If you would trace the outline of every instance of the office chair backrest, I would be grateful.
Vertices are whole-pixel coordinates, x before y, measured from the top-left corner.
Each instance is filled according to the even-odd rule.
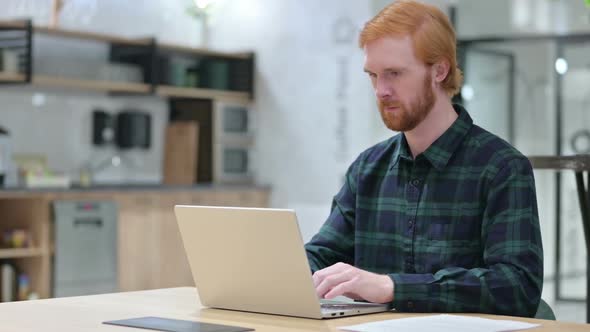
[[[552,320],[556,320],[556,317],[551,307],[542,299],[541,299],[536,313],[534,318],[541,319]]]

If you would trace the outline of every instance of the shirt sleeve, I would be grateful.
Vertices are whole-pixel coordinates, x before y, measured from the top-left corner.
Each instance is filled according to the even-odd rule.
[[[445,268],[433,274],[415,274],[393,273],[389,275],[395,283],[393,306],[399,311],[428,312],[480,312],[518,316],[534,317],[540,300],[543,280],[543,253],[537,207],[533,172],[529,160],[524,158],[513,159],[498,171],[488,187],[487,202],[483,216],[481,236],[483,247],[483,264],[481,268],[467,269],[459,267]]]
[[[337,195],[333,198],[330,215],[322,226],[317,234],[305,245],[306,252],[312,273],[339,262],[350,264],[354,263],[354,227],[356,203],[356,191],[358,180],[359,166],[360,158],[358,158],[349,168],[346,173],[344,183]]]

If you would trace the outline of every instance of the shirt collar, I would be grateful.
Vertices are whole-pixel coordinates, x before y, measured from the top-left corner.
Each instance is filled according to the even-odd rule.
[[[445,167],[453,154],[458,148],[473,125],[473,121],[465,109],[461,105],[455,104],[453,106],[458,115],[458,117],[449,128],[422,153],[422,154],[435,168],[439,170]],[[396,148],[393,155],[391,168],[395,167],[398,163],[400,158],[408,160],[413,160],[405,135],[402,133],[399,143]]]

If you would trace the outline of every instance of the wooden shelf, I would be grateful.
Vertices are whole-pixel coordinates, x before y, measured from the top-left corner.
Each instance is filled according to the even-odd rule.
[[[12,21],[0,21],[0,27],[3,28],[12,29],[10,28],[17,29],[23,29],[27,27],[27,25],[25,21],[19,20],[16,20]]]
[[[245,103],[251,100],[249,92],[238,92],[209,89],[193,88],[170,86],[158,86],[156,89],[156,94],[161,96],[168,97],[204,98],[209,98],[230,101],[244,102]]]
[[[18,73],[0,72],[0,82],[8,82],[8,83],[12,82],[16,83],[20,83],[24,82],[26,78],[24,74]]]
[[[141,46],[150,46],[150,39],[134,39],[110,35],[98,33],[72,30],[39,26],[35,26],[34,31],[38,33],[54,36],[72,38],[86,40],[92,40],[100,42],[104,42],[122,44]]]
[[[143,83],[120,82],[110,81],[99,81],[71,78],[46,76],[42,75],[35,75],[32,79],[33,84],[39,86],[90,90],[102,92],[112,92],[136,94],[150,94],[150,85]],[[162,85],[156,88],[156,94],[165,97],[176,97],[216,99],[241,102],[245,103],[251,100],[250,94],[246,92],[223,91],[221,90],[194,88]],[[11,83],[21,83],[25,81],[25,75],[16,73],[0,73],[0,82]]]
[[[42,249],[38,248],[14,248],[10,249],[0,249],[0,259],[20,258],[29,257],[35,257],[44,255],[46,253]]]
[[[121,82],[109,81],[99,81],[79,79],[38,75],[33,76],[32,83],[36,85],[51,87],[56,87],[78,89],[82,89],[106,92],[130,93],[139,94],[146,94],[150,93],[150,85],[142,83]]]

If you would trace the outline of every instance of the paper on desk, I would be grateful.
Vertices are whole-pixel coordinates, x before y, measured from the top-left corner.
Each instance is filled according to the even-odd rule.
[[[453,315],[435,315],[431,316],[394,319],[342,327],[340,329],[349,331],[368,332],[387,332],[391,331],[400,332],[405,332],[432,331],[443,332],[447,331],[452,332],[465,332],[469,331],[488,332],[514,331],[528,329],[540,326],[540,324],[533,324],[508,320],[495,320],[476,317]]]

